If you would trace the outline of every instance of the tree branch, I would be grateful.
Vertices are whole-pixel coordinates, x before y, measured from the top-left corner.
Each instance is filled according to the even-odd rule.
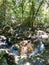
[[[40,3],[35,15],[35,17],[38,13],[42,4],[43,4],[44,0],[42,0]]]

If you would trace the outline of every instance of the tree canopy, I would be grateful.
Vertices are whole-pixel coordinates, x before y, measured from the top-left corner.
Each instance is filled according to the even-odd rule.
[[[16,23],[16,24],[25,24],[29,26],[32,27],[32,29],[34,24],[38,25],[37,24],[45,24],[45,23],[49,23],[49,1],[48,0],[0,0],[0,24],[1,24],[0,27],[4,26],[4,25],[10,25],[11,23]],[[3,25],[1,26],[1,25]]]

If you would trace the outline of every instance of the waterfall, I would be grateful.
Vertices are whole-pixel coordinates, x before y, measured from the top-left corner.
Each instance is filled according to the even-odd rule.
[[[38,47],[36,48],[35,49],[30,55],[30,56],[34,56],[39,53],[43,53],[45,49],[45,47],[41,40],[39,40]]]
[[[45,47],[42,41],[40,41],[39,44],[39,52],[42,53],[44,52],[45,48]]]

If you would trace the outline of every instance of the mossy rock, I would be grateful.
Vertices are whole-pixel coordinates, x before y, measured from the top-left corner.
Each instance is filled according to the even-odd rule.
[[[4,50],[0,50],[0,61],[5,53],[6,55],[6,51]]]
[[[3,34],[6,36],[10,36],[12,34],[8,32],[10,28],[10,26],[4,26],[3,29]]]
[[[9,31],[10,27],[11,26],[4,26],[3,30],[5,31]]]
[[[17,44],[15,44],[14,47],[15,50],[18,50],[19,49],[19,45]]]

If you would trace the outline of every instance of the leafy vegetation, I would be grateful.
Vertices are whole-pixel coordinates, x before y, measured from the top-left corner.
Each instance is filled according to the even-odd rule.
[[[30,38],[29,35],[32,34],[32,35],[37,33],[34,31],[40,29],[46,31],[48,34],[49,36],[49,0],[0,0],[0,35],[2,35],[6,36],[6,37],[10,43],[10,44],[14,44],[14,48],[16,49],[20,47],[16,45],[18,44],[19,45],[20,45],[20,41],[24,39],[29,39]],[[8,65],[6,60],[5,57],[2,56],[5,55],[5,52],[0,52],[0,61],[1,59],[0,65],[5,65],[3,64]],[[21,63],[25,62],[30,60],[30,57],[29,60],[27,59],[21,59],[19,60],[19,64],[18,65],[20,65],[21,64],[22,65]],[[49,43],[49,38],[48,41],[46,40],[47,41],[43,40],[43,42],[44,44],[49,47],[48,45]],[[45,62],[42,62],[46,65],[48,65],[48,62],[47,64],[46,60],[43,61]],[[37,58],[36,59],[33,58],[36,62]],[[31,59],[31,60],[33,64],[32,57]],[[44,59],[46,58],[44,56]],[[49,56],[49,53],[48,54]]]

